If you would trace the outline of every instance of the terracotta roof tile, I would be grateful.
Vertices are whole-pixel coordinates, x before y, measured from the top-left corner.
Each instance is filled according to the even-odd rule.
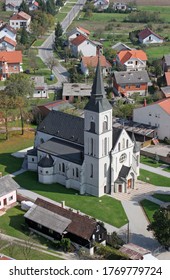
[[[15,47],[17,45],[16,41],[13,40],[6,36],[4,36],[4,37],[0,39],[0,42],[4,42],[2,41],[6,42],[11,45]]]
[[[142,39],[144,39],[148,37],[148,36],[152,34],[159,38],[160,39],[164,39],[162,37],[152,31],[151,29],[147,28],[139,32],[138,37]]]
[[[22,63],[22,52],[20,51],[2,51],[4,52],[0,52],[0,62],[3,61],[5,61],[9,63]]]
[[[170,72],[165,72],[165,75],[167,86],[170,86]]]
[[[170,115],[170,98],[165,98],[167,99],[164,99],[160,101],[156,102],[164,111]]]
[[[22,11],[17,14],[15,14],[9,19],[12,20],[17,20],[22,19],[27,20],[31,18],[31,16]]]
[[[98,60],[98,56],[92,56],[86,57],[88,56],[84,57],[86,56],[82,57],[82,61],[83,63],[86,67],[90,66],[95,68],[96,66],[97,68]],[[106,60],[105,56],[101,55],[100,58],[100,63],[101,67],[111,67],[111,64]]]
[[[125,63],[130,59],[136,58],[139,59],[143,61],[147,61],[147,57],[146,53],[142,50],[123,50],[118,53],[118,55],[119,59],[123,65]]]
[[[87,30],[79,26],[77,28],[82,31],[88,35],[90,35],[90,32]]]
[[[81,34],[82,35],[77,36],[76,38],[71,41],[71,44],[78,46],[86,40],[87,40],[87,38]]]

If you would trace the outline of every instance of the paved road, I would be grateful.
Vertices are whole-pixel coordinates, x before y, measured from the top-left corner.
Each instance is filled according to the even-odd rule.
[[[170,172],[167,172],[165,171],[160,167],[155,168],[144,164],[140,163],[140,168],[151,172],[154,173],[164,176],[170,178]]]
[[[53,49],[54,35],[54,31],[46,40],[39,49],[39,55],[41,59],[45,62],[47,61],[49,57],[53,56]],[[64,32],[65,34],[65,32],[73,20],[77,15],[80,10],[82,9],[84,4],[85,4],[86,0],[78,0],[77,2],[70,11],[67,15],[65,19],[63,20],[61,24]],[[58,61],[58,65],[53,68],[53,73],[56,77],[58,81],[57,83],[57,87],[61,87],[63,82],[68,82],[69,73],[68,73],[66,68],[64,68]]]

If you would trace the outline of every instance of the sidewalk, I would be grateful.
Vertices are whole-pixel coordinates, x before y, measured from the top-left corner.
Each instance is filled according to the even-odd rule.
[[[144,164],[140,163],[140,168],[150,172],[158,174],[163,176],[166,177],[170,178],[170,172],[167,172],[162,169],[164,168],[159,167],[155,168]]]

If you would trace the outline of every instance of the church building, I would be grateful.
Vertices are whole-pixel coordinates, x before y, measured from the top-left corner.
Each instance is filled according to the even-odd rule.
[[[139,148],[134,137],[130,138],[125,129],[119,130],[112,127],[112,107],[106,97],[102,75],[99,60],[96,72],[89,101],[84,109],[84,118],[71,115],[58,111],[51,111],[43,121],[38,126],[35,138],[34,148],[27,153],[28,169],[38,172],[38,181],[45,184],[58,183],[63,185],[67,188],[73,188],[81,194],[88,194],[100,197],[105,194],[113,194],[116,192],[128,192],[128,190],[134,188],[136,179],[139,174],[139,161],[140,157]]]

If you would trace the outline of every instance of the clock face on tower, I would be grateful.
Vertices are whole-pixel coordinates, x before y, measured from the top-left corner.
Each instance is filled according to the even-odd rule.
[[[127,159],[127,157],[126,153],[125,153],[121,154],[121,155],[119,159],[119,162],[122,163]]]

